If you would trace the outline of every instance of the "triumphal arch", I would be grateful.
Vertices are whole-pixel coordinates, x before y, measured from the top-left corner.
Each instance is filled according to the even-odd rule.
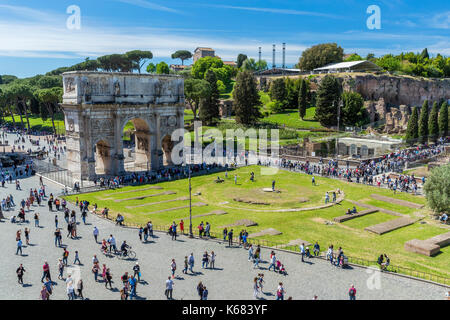
[[[123,175],[126,171],[124,165],[124,144],[123,137],[125,124],[132,122],[133,126],[135,165],[141,169],[133,171],[149,171],[172,165],[171,154],[174,143],[181,142],[182,138],[178,141],[172,141],[171,135],[174,130],[184,127],[184,82],[182,78],[174,75],[150,75],[146,74],[76,71],[63,74],[64,95],[61,106],[65,115],[67,155],[67,168],[72,174],[74,179],[85,180],[91,180],[100,176]]]

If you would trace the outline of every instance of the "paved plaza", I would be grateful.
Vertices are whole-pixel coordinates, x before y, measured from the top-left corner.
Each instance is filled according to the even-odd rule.
[[[298,255],[277,250],[277,257],[284,264],[289,275],[285,276],[267,270],[270,249],[262,249],[262,257],[261,270],[253,269],[252,263],[247,260],[248,255],[246,250],[238,247],[230,248],[224,244],[209,240],[192,239],[182,236],[173,242],[168,234],[157,232],[152,242],[140,243],[136,229],[120,227],[110,222],[89,214],[86,226],[81,222],[80,211],[76,210],[79,223],[77,230],[80,239],[74,240],[66,237],[66,224],[62,212],[49,212],[45,200],[41,207],[35,206],[26,214],[31,223],[13,224],[7,220],[0,223],[0,251],[2,255],[0,262],[1,273],[0,278],[3,288],[0,292],[0,299],[39,299],[43,262],[48,261],[55,286],[51,299],[67,299],[65,282],[57,279],[57,261],[62,257],[63,249],[55,247],[53,234],[55,230],[54,217],[57,213],[63,232],[63,242],[69,251],[69,267],[64,271],[77,272],[73,264],[75,250],[79,251],[80,259],[83,264],[79,269],[84,285],[84,296],[89,299],[119,300],[121,286],[120,276],[127,270],[132,275],[132,268],[137,261],[120,260],[116,257],[106,257],[100,251],[100,244],[96,244],[92,235],[93,226],[97,226],[100,231],[99,239],[106,238],[113,233],[119,247],[125,239],[137,254],[137,259],[141,267],[142,281],[137,287],[137,292],[140,299],[164,299],[165,281],[170,274],[171,259],[176,258],[177,269],[173,295],[174,299],[199,299],[196,290],[197,285],[201,280],[209,291],[209,299],[253,299],[253,278],[263,272],[265,281],[262,298],[274,301],[278,283],[283,282],[286,292],[286,298],[309,300],[315,295],[320,299],[348,299],[348,290],[353,283],[357,290],[357,299],[445,299],[446,288],[440,286],[389,274],[381,273],[357,267],[342,270],[321,259],[312,259],[303,264]],[[15,211],[5,211],[5,217],[18,212],[18,205],[22,198],[26,198],[30,188],[38,187],[39,180],[36,176],[21,180],[22,191],[16,191],[14,182],[0,189],[0,199],[12,194],[16,204]],[[95,283],[92,271],[92,258],[95,253],[98,257],[101,265],[105,263],[111,270],[113,277],[113,290],[106,289],[103,282]],[[23,256],[15,255],[16,249],[15,232],[26,227],[31,228],[30,245],[23,248]],[[209,252],[213,251],[217,254],[215,270],[201,268],[201,257],[205,250]],[[192,252],[195,258],[194,274],[182,274],[184,257]],[[20,263],[25,266],[24,286],[17,283],[16,270]],[[45,180],[46,194],[59,193],[61,187]],[[36,210],[41,216],[40,228],[34,227],[33,214]]]

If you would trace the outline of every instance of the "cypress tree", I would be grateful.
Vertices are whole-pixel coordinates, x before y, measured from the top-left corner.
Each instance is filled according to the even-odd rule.
[[[413,145],[418,138],[418,111],[417,107],[414,107],[412,111],[411,117],[409,119],[407,128],[406,133],[406,142],[411,145]]]
[[[443,102],[443,103],[440,109],[439,117],[438,121],[439,125],[439,132],[441,137],[446,137],[448,134],[448,121],[449,115],[447,102]]]
[[[301,79],[298,97],[298,109],[300,118],[303,120],[306,114],[307,104],[308,93],[307,90],[307,84],[305,80],[306,79]]]
[[[252,72],[248,71],[242,71],[237,75],[233,93],[235,116],[236,114],[236,122],[246,125],[250,125],[253,124],[262,116],[260,112],[259,107],[261,104],[260,97],[258,93],[256,82]]]
[[[276,100],[282,103],[284,107],[286,106],[287,102],[287,93],[285,80],[282,78],[278,78],[274,80],[273,80],[271,84],[269,94],[272,100]]]
[[[429,116],[429,120],[428,124],[429,134],[430,139],[435,142],[437,139],[439,134],[438,117],[438,104],[439,103],[435,102],[434,103]]]
[[[220,117],[219,106],[219,100],[220,94],[217,85],[217,78],[215,74],[212,70],[208,70],[205,75],[205,80],[209,83],[211,88],[211,92],[210,96],[205,99],[201,99],[199,117],[206,125],[212,125],[217,123]]]
[[[427,142],[428,138],[428,100],[425,100],[421,109],[419,120],[419,139],[420,143],[424,143]]]
[[[322,80],[318,88],[316,95],[316,119],[324,126],[331,126],[337,124],[337,110],[342,88],[340,83],[334,76],[330,75],[326,75]]]

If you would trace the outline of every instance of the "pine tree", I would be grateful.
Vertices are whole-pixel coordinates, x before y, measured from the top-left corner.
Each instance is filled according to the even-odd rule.
[[[337,110],[340,97],[342,90],[341,84],[334,76],[330,75],[326,75],[322,80],[317,91],[316,104],[316,119],[324,126],[331,126],[337,124]]]
[[[427,142],[428,138],[428,100],[425,100],[421,109],[419,120],[419,139],[420,143],[423,143]]]
[[[448,107],[447,102],[443,102],[443,103],[440,109],[439,117],[438,121],[439,125],[439,132],[441,137],[446,137],[448,134],[448,130],[449,114],[448,110],[449,106]]]
[[[433,106],[430,113],[429,118],[428,126],[429,134],[430,139],[435,142],[437,139],[439,134],[438,117],[438,103],[434,102]]]
[[[417,107],[414,107],[412,111],[411,117],[409,119],[407,128],[406,133],[406,142],[411,145],[413,145],[418,138],[419,137],[418,130],[418,111]]]
[[[210,85],[211,89],[211,93],[209,97],[201,100],[199,116],[200,120],[209,126],[217,123],[220,117],[219,106],[219,100],[220,94],[217,85],[217,78],[215,74],[212,70],[208,70],[205,75],[205,79]]]
[[[305,80],[306,79],[301,79],[299,92],[298,97],[298,109],[300,118],[303,120],[306,114],[307,104],[308,93],[307,90],[307,84]]]
[[[262,116],[260,112],[259,107],[261,103],[257,88],[256,82],[252,72],[248,71],[242,71],[237,75],[233,93],[235,116],[236,114],[236,122],[246,125],[250,125],[255,123]]]

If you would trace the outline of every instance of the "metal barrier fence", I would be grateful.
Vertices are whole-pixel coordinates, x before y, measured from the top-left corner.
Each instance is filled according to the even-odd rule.
[[[402,275],[430,281],[450,287],[450,278],[443,276],[429,273],[404,267],[392,265],[389,265],[383,272]],[[254,239],[248,238],[246,243],[258,246],[265,247],[271,249],[282,250],[293,253],[300,253],[299,247],[295,245],[288,245],[284,243],[276,243],[278,242],[262,239]],[[348,259],[348,263],[359,266],[366,267],[372,267],[376,266],[379,268],[377,263],[378,262],[349,256],[345,255]],[[223,234],[220,233],[210,232],[209,237],[196,237],[194,238],[208,240],[223,241]],[[163,226],[153,225],[153,230],[156,231],[169,233],[168,232],[170,225]],[[124,221],[122,225],[126,227],[136,228],[145,227],[142,224],[128,223]],[[317,258],[326,259],[323,251],[322,251]],[[239,237],[233,237],[233,242],[239,243]],[[115,221],[110,217],[102,217],[111,221]],[[189,235],[189,230],[186,231],[183,235]],[[101,213],[96,213],[96,215],[101,217]],[[336,254],[334,254],[334,258],[336,258]],[[228,235],[226,240],[228,242]],[[195,236],[194,229],[193,232]]]
[[[74,180],[72,174],[69,170],[62,168],[48,161],[40,160],[35,158],[31,161],[33,161],[33,167],[36,172],[42,176],[57,182],[67,187],[72,188]]]

